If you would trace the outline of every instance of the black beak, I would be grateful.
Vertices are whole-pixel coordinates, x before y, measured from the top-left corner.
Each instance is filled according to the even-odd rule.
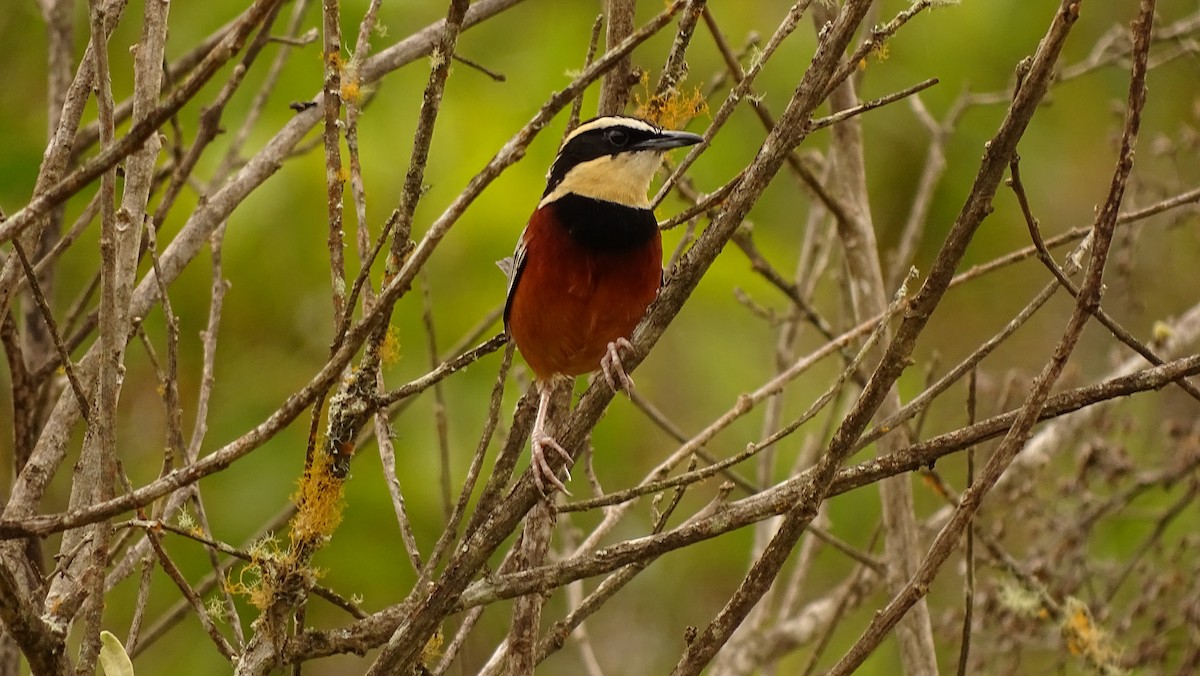
[[[699,143],[703,140],[702,136],[688,132],[680,131],[664,131],[657,135],[635,144],[630,148],[634,150],[652,150],[663,151],[679,147],[689,146]]]

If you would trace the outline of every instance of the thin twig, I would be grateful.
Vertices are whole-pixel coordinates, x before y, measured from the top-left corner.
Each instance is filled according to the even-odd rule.
[[[64,344],[50,308],[37,281],[37,274],[32,267],[22,245],[19,241],[13,240],[13,246],[14,252],[22,267],[28,281],[30,291],[42,315],[42,319],[46,324],[46,329],[52,339],[72,389],[75,395],[84,419],[87,420],[90,406],[70,357],[69,351]]]
[[[964,598],[964,612],[961,633],[961,640],[956,673],[960,676],[965,676],[968,670],[975,604],[976,585],[975,580],[975,527],[966,528],[964,557],[965,561]],[[976,423],[977,384],[976,379],[977,372],[973,367],[968,378],[966,408],[968,426]],[[966,485],[973,485],[975,480],[975,449],[971,446],[966,452]]]

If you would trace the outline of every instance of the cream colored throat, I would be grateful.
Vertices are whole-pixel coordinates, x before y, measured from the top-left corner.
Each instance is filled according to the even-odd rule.
[[[653,150],[624,153],[601,157],[581,163],[569,170],[564,178],[540,203],[539,208],[568,194],[574,194],[638,208],[649,208],[650,204],[647,194],[651,180],[662,163],[662,153]]]

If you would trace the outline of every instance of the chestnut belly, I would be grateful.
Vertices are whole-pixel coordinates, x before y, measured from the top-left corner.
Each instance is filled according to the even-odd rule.
[[[656,231],[644,244],[628,249],[612,251],[589,251],[567,238],[558,241],[562,246],[544,246],[545,240],[531,239],[525,267],[513,296],[510,317],[510,330],[518,348],[539,380],[547,380],[559,375],[575,376],[597,370],[608,343],[630,335],[656,296],[661,282],[661,241]]]

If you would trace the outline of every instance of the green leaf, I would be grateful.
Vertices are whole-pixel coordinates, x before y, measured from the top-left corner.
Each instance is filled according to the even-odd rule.
[[[99,656],[99,663],[105,676],[134,676],[134,672],[132,662],[119,639],[109,631],[102,631],[100,636],[101,640],[101,648]]]

